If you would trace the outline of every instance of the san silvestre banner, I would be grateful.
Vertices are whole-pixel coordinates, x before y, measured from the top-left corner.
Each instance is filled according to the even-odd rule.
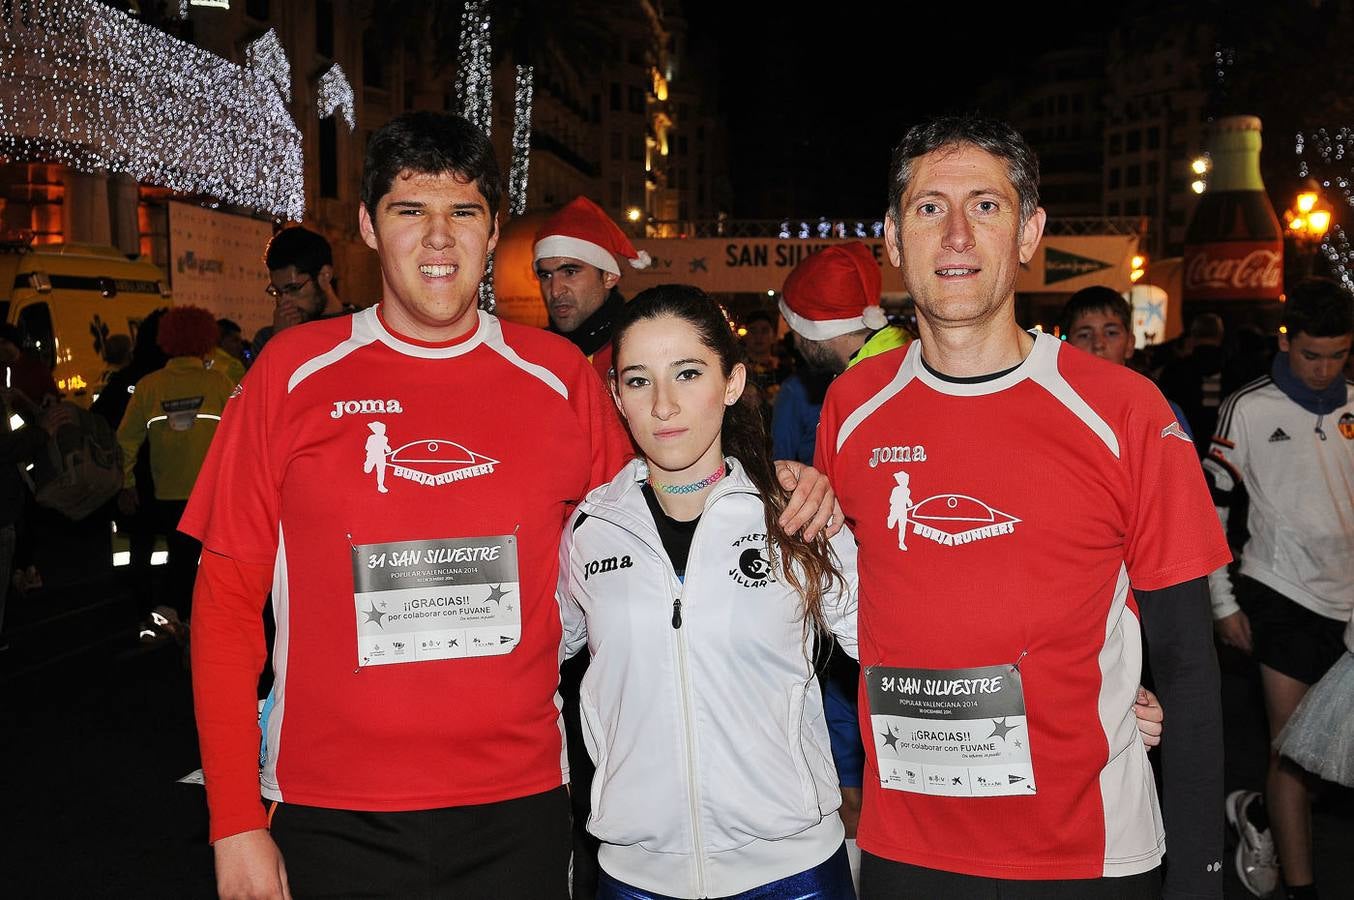
[[[621,290],[629,297],[650,286],[667,283],[691,283],[710,293],[751,293],[781,290],[786,277],[803,258],[816,251],[846,241],[761,238],[713,239],[654,239],[634,241],[636,247],[647,251],[654,260],[651,268],[625,272]],[[1103,285],[1121,292],[1129,290],[1131,259],[1137,252],[1137,237],[1130,235],[1045,237],[1028,265],[1021,267],[1015,290],[1024,293],[1069,293],[1093,285]],[[883,238],[864,239],[881,266],[884,294],[906,294],[900,272],[889,263]]]

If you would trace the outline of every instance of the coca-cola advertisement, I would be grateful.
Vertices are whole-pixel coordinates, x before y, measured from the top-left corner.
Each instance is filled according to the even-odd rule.
[[[1184,295],[1189,300],[1279,300],[1283,287],[1283,246],[1281,241],[1232,241],[1185,246],[1182,284]]]

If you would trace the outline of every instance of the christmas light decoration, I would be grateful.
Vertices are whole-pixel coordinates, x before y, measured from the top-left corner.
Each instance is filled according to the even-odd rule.
[[[317,108],[321,119],[329,117],[337,111],[341,115],[351,132],[355,129],[356,122],[353,90],[341,66],[335,63],[320,78],[317,89]]]
[[[779,223],[776,236],[783,240],[792,239],[807,240],[815,237],[821,239],[836,238],[840,239],[855,238],[859,239],[880,238],[883,233],[884,222],[876,220],[867,227],[863,220],[850,223],[843,221],[832,222],[821,217],[816,226],[811,226],[806,222],[800,222],[796,231],[788,220]]]
[[[490,23],[486,0],[468,0],[462,17],[458,48],[458,67],[455,89],[461,115],[481,129],[486,135],[490,134],[492,121],[492,101]],[[492,252],[486,261],[485,275],[479,286],[479,307],[489,312],[496,310],[496,300],[492,288],[494,261]]]
[[[246,46],[246,60],[248,68],[268,78],[276,87],[283,100],[289,103],[291,99],[290,81],[291,77],[290,64],[274,28],[270,30]]]
[[[509,213],[515,216],[525,213],[530,159],[530,142],[534,78],[533,67],[520,65],[516,67],[514,121],[509,188]]]
[[[487,11],[487,0],[469,0],[465,7],[458,47],[458,69],[455,87],[461,114],[488,135],[491,131],[492,107],[492,88],[490,68],[490,17]]]
[[[1296,135],[1295,150],[1298,157],[1298,171],[1301,178],[1314,177],[1323,188],[1340,190],[1347,205],[1354,208],[1354,185],[1351,181],[1347,158],[1354,158],[1354,132],[1348,127],[1340,127],[1332,133],[1323,127],[1309,132],[1300,132]],[[1338,223],[1330,229],[1320,248],[1330,264],[1334,276],[1349,289],[1354,290],[1354,252],[1348,236]]]
[[[244,68],[164,33],[95,0],[29,0],[24,17],[0,20],[0,154],[11,159],[59,162],[92,173],[114,172],[184,193],[208,195],[221,201],[300,221],[304,205],[301,136],[285,107],[277,72],[290,70],[276,38],[249,53],[251,65]]]

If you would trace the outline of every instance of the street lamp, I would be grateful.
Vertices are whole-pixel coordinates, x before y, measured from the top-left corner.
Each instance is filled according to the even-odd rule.
[[[1325,204],[1315,181],[1310,180],[1295,197],[1293,206],[1283,212],[1287,235],[1293,239],[1297,253],[1302,261],[1302,273],[1311,276],[1316,253],[1322,244],[1331,223],[1332,212]]]
[[[1212,169],[1211,158],[1207,155],[1203,155],[1192,160],[1190,168],[1195,177],[1190,186],[1192,191],[1197,194],[1202,194],[1207,188],[1206,176]]]

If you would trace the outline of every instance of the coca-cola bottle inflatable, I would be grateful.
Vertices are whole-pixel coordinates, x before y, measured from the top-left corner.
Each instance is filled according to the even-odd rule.
[[[1206,191],[1202,196],[1187,229],[1183,261],[1183,300],[1217,308],[1211,301],[1259,300],[1278,302],[1283,288],[1283,232],[1265,191],[1260,173],[1261,119],[1253,116],[1229,116],[1215,121],[1211,146],[1212,170]]]

